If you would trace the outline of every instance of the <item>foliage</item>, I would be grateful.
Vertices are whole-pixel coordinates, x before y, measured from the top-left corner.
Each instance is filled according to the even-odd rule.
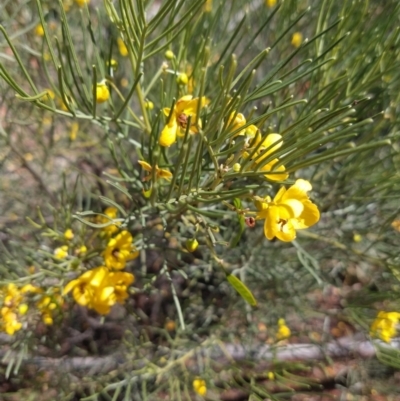
[[[214,377],[217,364],[200,353],[195,342],[205,340],[206,345],[232,340],[228,317],[257,328],[262,323],[278,327],[268,340],[278,344],[291,335],[290,318],[295,313],[307,322],[314,314],[308,293],[360,282],[363,288],[354,287],[343,308],[344,320],[366,333],[378,310],[398,311],[400,260],[398,255],[400,166],[398,117],[400,72],[398,2],[359,1],[232,1],[228,8],[225,1],[76,1],[10,1],[1,6],[0,64],[2,171],[0,203],[4,212],[0,227],[3,252],[0,256],[4,330],[15,337],[14,346],[24,357],[42,342],[58,356],[56,344],[65,340],[63,325],[79,332],[83,315],[113,323],[113,309],[126,317],[117,321],[126,333],[115,348],[131,357],[118,371],[75,391],[92,399],[128,397],[136,391],[145,400],[165,395],[188,398],[225,388],[244,388],[257,399],[271,394],[252,380],[251,385],[234,373],[226,383]],[[266,378],[310,388],[311,384],[301,376],[305,366],[276,364],[276,371]],[[35,285],[28,309],[22,308],[24,283]],[[184,368],[184,363],[198,355],[198,367]],[[155,350],[158,344],[166,349],[164,357]],[[68,400],[69,386],[59,389]],[[400,362],[393,356],[389,363],[397,368]],[[12,357],[7,374],[16,366]],[[226,372],[239,367],[227,364]],[[391,323],[390,339],[396,330]]]

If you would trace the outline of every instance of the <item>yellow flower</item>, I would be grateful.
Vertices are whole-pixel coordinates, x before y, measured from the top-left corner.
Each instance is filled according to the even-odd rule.
[[[265,219],[264,228],[264,233],[267,239],[271,240],[275,237],[285,242],[290,242],[296,238],[296,230],[308,228],[318,222],[320,217],[319,211],[316,205],[311,202],[307,194],[312,188],[311,184],[307,180],[299,179],[288,189],[282,186],[272,202],[270,196],[263,199],[257,198],[255,204],[258,210],[257,215],[257,219]]]
[[[400,232],[400,219],[398,219],[394,220],[391,224],[392,228],[399,232]]]
[[[271,8],[275,6],[277,2],[277,0],[265,0],[265,3],[267,7]]]
[[[87,247],[84,245],[81,246],[81,247],[75,250],[75,254],[79,255],[83,255],[87,253]]]
[[[117,218],[117,216],[118,210],[114,207],[107,207],[104,212],[105,216],[97,216],[96,218],[96,222],[100,224],[104,224],[109,223],[115,219]],[[110,236],[116,232],[118,231],[118,226],[122,223],[120,222],[116,222],[113,224],[111,224],[100,229],[104,232],[104,233]]]
[[[212,11],[212,0],[206,0],[206,1],[203,7],[204,12],[208,12],[207,13]]]
[[[233,111],[230,115],[227,123],[227,127],[231,133],[243,127],[246,123],[246,119],[242,113],[236,113],[236,111]],[[239,135],[245,135],[246,130],[244,129],[234,134],[235,137]]]
[[[40,36],[44,36],[44,29],[42,25],[43,24],[38,24],[35,29],[35,35]]]
[[[292,37],[291,43],[294,47],[299,48],[302,43],[303,39],[303,35],[299,32],[295,32]]]
[[[79,7],[83,7],[85,4],[89,4],[90,2],[90,0],[75,0],[75,2]]]
[[[53,319],[51,315],[47,313],[43,313],[42,316],[42,320],[45,325],[52,325],[53,323]]]
[[[20,290],[17,287],[14,283],[9,283],[6,288],[6,290],[3,302],[4,306],[12,308],[15,307],[21,302],[22,298]]]
[[[97,83],[96,90],[96,101],[97,103],[101,103],[105,102],[109,99],[110,95],[110,93],[107,85],[105,80],[101,81],[102,82]]]
[[[68,255],[68,246],[64,245],[64,246],[59,247],[54,250],[54,255],[56,259],[65,259]]]
[[[120,233],[114,238],[110,239],[104,252],[103,251],[103,256],[105,261],[105,265],[110,269],[121,270],[125,267],[127,261],[134,259],[138,257],[139,253],[132,244],[133,239],[131,234],[125,230]]]
[[[197,378],[192,383],[194,391],[198,394],[202,396],[203,396],[206,394],[207,390],[206,383],[203,379]]]
[[[72,294],[75,300],[78,304],[95,310],[99,313],[104,315],[109,313],[111,308],[116,302],[123,303],[128,296],[127,289],[129,285],[133,283],[134,277],[132,274],[124,272],[109,272],[106,267],[101,266],[94,269],[87,271],[78,278],[68,283],[63,292],[63,296],[72,290]]]
[[[25,315],[27,312],[29,308],[27,304],[25,302],[24,304],[20,304],[18,308],[18,313],[21,315]]]
[[[55,98],[55,93],[50,89],[46,89],[46,95],[44,95],[54,100]]]
[[[146,199],[150,199],[152,193],[152,189],[151,186],[148,190],[144,190],[144,187],[142,190],[143,195]]]
[[[1,310],[1,321],[2,329],[9,335],[14,335],[15,332],[20,330],[22,328],[22,324],[18,320],[18,315],[11,309],[7,307],[3,307]]]
[[[170,146],[176,142],[177,136],[183,136],[187,126],[189,116],[191,116],[191,124],[188,130],[192,133],[197,133],[198,131],[197,125],[201,127],[201,122],[197,115],[198,105],[200,101],[200,109],[204,107],[207,103],[206,97],[198,98],[194,98],[190,95],[181,97],[176,103],[173,110],[164,107],[163,112],[165,116],[171,115],[167,124],[162,131],[159,141],[159,145],[166,147]]]
[[[392,338],[396,335],[397,331],[396,326],[398,325],[400,318],[400,313],[396,312],[388,312],[380,311],[371,326],[370,331],[370,335],[373,337],[377,337],[386,342],[390,342]]]
[[[269,371],[267,375],[268,379],[272,381],[275,380],[275,374],[273,372]]]
[[[133,283],[134,279],[133,274],[125,272],[110,272],[107,277],[107,285],[114,287],[114,293],[116,302],[123,304],[125,300],[129,295],[127,291],[129,285]]]
[[[91,302],[94,295],[94,290],[99,287],[108,272],[108,268],[101,266],[90,270],[84,273],[77,279],[71,281],[64,287],[63,295],[67,294],[72,290],[72,294],[75,300],[79,305],[84,306],[89,306]]]
[[[281,340],[289,338],[291,334],[291,330],[290,329],[286,324],[285,320],[282,318],[278,320],[278,331],[276,335],[277,340]]]
[[[71,229],[67,229],[64,233],[64,238],[67,240],[72,240],[74,237],[73,231]]]
[[[172,176],[172,173],[168,170],[159,168],[157,165],[153,167],[148,163],[144,161],[139,160],[138,162],[142,167],[145,170],[151,173],[155,169],[155,173],[156,179],[162,178],[167,180],[170,181]],[[147,181],[151,179],[151,174],[150,174],[143,178],[143,181]]]
[[[272,133],[267,135],[258,148],[257,152],[253,156],[253,160],[254,162],[253,167],[257,168],[257,165],[262,163],[262,161],[275,152],[282,146],[282,136],[276,133]],[[274,170],[274,166],[279,162],[279,158],[275,158],[261,167],[259,171],[267,172],[271,172],[264,175],[268,180],[274,181],[282,181],[288,178],[288,174],[284,171],[286,171],[285,166],[281,165]],[[258,135],[256,138],[254,147],[258,146],[261,141],[261,135]],[[245,132],[249,131],[253,137],[257,134],[255,132],[253,136],[253,130],[248,130]],[[243,156],[248,157],[249,154],[246,151]],[[251,126],[247,128],[254,127]]]
[[[69,137],[71,141],[74,141],[76,139],[79,129],[79,123],[75,122],[74,121],[71,125],[70,130]]]
[[[119,51],[121,55],[121,56],[126,57],[128,54],[128,49],[123,40],[121,39],[123,38],[118,37],[117,39],[117,43]]]
[[[107,65],[109,68],[110,66],[112,70],[116,71],[118,68],[118,61],[112,58],[111,60],[107,61]]]
[[[20,291],[23,294],[30,293],[39,294],[43,292],[43,290],[42,289],[31,284],[27,284],[23,286]]]

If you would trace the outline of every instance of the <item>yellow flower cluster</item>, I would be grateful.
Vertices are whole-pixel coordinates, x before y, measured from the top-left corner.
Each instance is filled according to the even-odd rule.
[[[54,288],[53,294],[49,295],[44,294],[37,303],[36,305],[42,315],[43,322],[47,325],[53,325],[53,312],[63,304],[63,299],[60,293],[58,288]]]
[[[119,271],[125,268],[127,261],[134,259],[140,254],[133,245],[133,237],[128,231],[124,230],[119,233],[114,237],[109,239],[105,249],[102,254],[105,266],[100,266],[87,271],[76,279],[69,282],[64,288],[63,295],[65,295],[72,291],[72,296],[78,304],[94,310],[103,315],[108,314],[112,306],[117,303],[123,304],[128,295],[128,286],[134,282],[134,274]],[[116,217],[116,208],[108,208],[105,214],[110,217]],[[108,226],[115,227],[118,231],[118,226]]]
[[[68,254],[68,246],[66,245],[64,245],[60,247],[54,249],[54,257],[57,259],[63,259],[67,258]]]
[[[307,180],[299,179],[288,190],[283,186],[272,200],[269,196],[262,198],[255,195],[254,202],[257,210],[254,214],[257,220],[264,219],[264,233],[267,239],[272,240],[276,237],[281,241],[290,242],[296,238],[296,230],[307,228],[319,222],[320,214],[318,208],[309,198],[307,194],[313,187]],[[225,127],[231,138],[235,138],[239,136],[245,137],[240,164],[236,160],[232,167],[233,172],[248,171],[260,171],[264,173],[264,177],[271,181],[285,181],[289,176],[284,165],[278,165],[280,161],[274,155],[281,147],[283,143],[283,137],[279,134],[273,133],[263,136],[258,127],[254,125],[248,125],[245,116],[233,110],[227,119]]]
[[[83,7],[85,4],[89,4],[90,2],[90,0],[75,0],[75,2],[79,7]]]
[[[14,334],[22,328],[21,318],[26,314],[29,308],[29,296],[37,294],[41,294],[35,305],[41,315],[43,322],[47,325],[53,325],[53,312],[62,305],[63,301],[58,292],[58,289],[53,289],[52,294],[45,294],[41,288],[28,284],[20,288],[17,287],[14,283],[10,283],[4,288],[0,289],[0,299],[2,299],[1,316],[0,329],[10,335]]]
[[[251,156],[252,163],[245,170],[258,170],[267,173],[263,176],[271,181],[284,181],[288,176],[285,169],[285,166],[281,165],[277,167],[274,166],[279,162],[279,158],[274,158],[265,164],[263,164],[263,161],[278,150],[282,145],[282,136],[276,133],[272,133],[263,138],[263,137],[259,129],[254,125],[249,125],[247,128],[240,129],[246,125],[246,119],[244,115],[235,111],[230,114],[227,124],[228,130],[233,133],[233,137],[240,136],[246,136],[245,149],[243,153],[243,159],[246,160]]]
[[[114,237],[109,240],[107,245],[103,253],[105,264],[107,268],[115,270],[120,270],[124,269],[127,261],[132,260],[138,257],[139,253],[132,244],[133,240],[132,235],[128,231],[124,230]]]
[[[111,224],[102,228],[102,232],[109,236],[110,236],[117,232],[119,228],[120,222],[113,222],[117,217],[118,212],[117,208],[113,207],[109,207],[105,209],[104,214],[106,216],[97,216],[96,219],[96,223],[101,224],[106,224],[112,222],[114,223],[112,224]]]
[[[177,139],[177,136],[183,136],[187,127],[189,117],[191,117],[189,131],[191,133],[198,133],[198,128],[201,128],[201,121],[197,113],[198,108],[202,109],[208,102],[206,97],[198,98],[193,98],[192,95],[187,95],[179,99],[175,104],[173,109],[168,108],[164,108],[163,112],[165,116],[170,117],[166,125],[162,131],[159,140],[159,144],[164,147],[168,147],[175,143]]]
[[[128,295],[127,289],[129,285],[133,283],[134,279],[133,274],[125,272],[111,272],[107,267],[101,266],[84,273],[76,279],[68,283],[64,289],[63,294],[66,295],[71,291],[74,298],[77,303],[90,309],[93,309],[99,313],[104,315],[109,313],[112,306],[117,302],[123,304]]]
[[[371,326],[370,331],[370,336],[378,338],[386,342],[390,342],[393,337],[397,334],[397,326],[400,320],[400,312],[390,312],[380,311]]]
[[[275,6],[277,2],[277,0],[265,0],[265,3],[267,7],[271,8]]]
[[[212,10],[212,5],[213,7],[212,0],[206,0],[206,1],[203,7],[203,11],[207,13],[210,13]]]
[[[194,391],[198,394],[202,396],[203,396],[206,394],[207,390],[206,383],[203,379],[199,378],[196,378],[192,383]]]
[[[307,194],[312,188],[311,184],[307,180],[299,179],[288,189],[282,187],[275,196],[273,200],[268,196],[264,198],[255,197],[255,205],[257,209],[256,219],[265,219],[264,226],[264,233],[267,239],[271,240],[277,237],[280,241],[289,242],[296,238],[296,230],[308,228],[318,222],[320,217],[319,211],[316,205],[312,203]]]
[[[278,321],[278,330],[276,336],[277,340],[281,340],[289,338],[291,334],[291,330],[290,329],[286,324],[285,320],[282,318],[281,317]]]

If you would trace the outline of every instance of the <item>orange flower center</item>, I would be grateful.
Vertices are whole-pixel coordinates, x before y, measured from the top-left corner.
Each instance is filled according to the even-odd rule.
[[[186,129],[187,124],[188,120],[188,116],[184,113],[182,113],[178,116],[177,120],[178,124],[181,128]]]
[[[283,219],[279,219],[277,223],[279,227],[279,229],[282,233],[283,232],[284,226],[287,224],[288,220]]]

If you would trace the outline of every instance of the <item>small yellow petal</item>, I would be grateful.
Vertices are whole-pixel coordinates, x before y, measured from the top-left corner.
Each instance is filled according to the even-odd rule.
[[[164,147],[168,147],[172,145],[172,144],[176,142],[178,126],[174,119],[173,121],[165,126],[161,133],[159,140],[159,144]]]
[[[142,167],[145,170],[149,172],[153,171],[152,170],[152,168],[150,164],[144,161],[139,160],[138,162]]]
[[[123,40],[121,39],[123,38],[118,37],[117,40],[118,49],[121,55],[121,56],[126,57],[128,54],[128,49]]]

